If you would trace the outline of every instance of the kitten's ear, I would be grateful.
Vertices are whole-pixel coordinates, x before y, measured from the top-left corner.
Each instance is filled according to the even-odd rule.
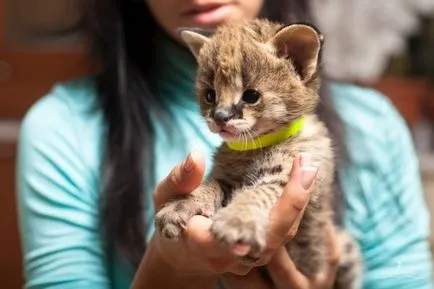
[[[319,54],[323,38],[316,29],[309,25],[305,24],[292,24],[281,28],[270,41],[271,45],[273,45],[276,50],[279,57],[290,58],[297,72],[300,76],[303,82],[307,82],[313,76],[317,69]]]
[[[192,28],[179,28],[178,33],[183,42],[187,45],[189,49],[197,60],[199,55],[200,50],[207,41],[209,41],[209,36],[212,32],[208,30],[204,30]]]

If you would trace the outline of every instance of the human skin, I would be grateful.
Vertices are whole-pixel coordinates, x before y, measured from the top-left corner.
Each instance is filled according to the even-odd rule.
[[[176,29],[180,27],[189,27],[212,28],[220,24],[241,19],[252,19],[258,15],[263,5],[264,0],[146,0],[151,12],[156,20],[167,33],[177,39]]]
[[[296,270],[283,246],[296,232],[311,191],[315,174],[312,170],[311,164],[304,164],[298,156],[294,161],[293,168],[290,175],[290,180],[283,194],[270,215],[270,227],[268,232],[267,247],[256,266],[266,265],[270,268],[273,285],[268,284],[264,281],[258,282],[260,277],[255,268],[242,265],[229,249],[221,246],[213,238],[209,230],[212,221],[202,216],[195,216],[188,223],[182,240],[175,242],[164,239],[156,232],[152,238],[135,278],[132,288],[165,288],[170,289],[193,288],[212,288],[218,278],[222,276],[227,288],[241,288],[245,286],[263,286],[258,288],[286,288],[277,286],[292,284],[298,289],[319,288],[332,288],[326,285],[332,283],[333,278],[339,253],[334,249],[331,258],[329,270],[321,274],[313,280],[309,280]],[[204,170],[204,160],[201,154],[193,152],[185,161],[174,168],[170,173],[158,186],[154,195],[155,207],[157,211],[170,198],[187,194],[200,184]],[[333,241],[333,233],[331,232],[331,240]]]

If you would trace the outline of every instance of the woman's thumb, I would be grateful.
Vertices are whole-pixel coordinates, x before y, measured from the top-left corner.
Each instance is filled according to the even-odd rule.
[[[200,185],[204,174],[205,166],[203,156],[199,151],[192,151],[183,162],[175,166],[168,175],[157,187],[154,194],[154,200],[157,210],[162,205],[169,200],[189,193]]]

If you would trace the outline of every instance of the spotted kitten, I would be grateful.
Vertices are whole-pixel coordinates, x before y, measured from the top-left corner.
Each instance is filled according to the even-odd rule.
[[[247,243],[251,248],[249,255],[259,254],[264,247],[269,214],[273,206],[281,195],[288,180],[294,157],[303,152],[309,152],[313,162],[320,164],[315,183],[315,187],[296,236],[287,246],[288,251],[300,271],[309,276],[314,276],[326,263],[327,254],[325,224],[332,218],[331,191],[335,168],[334,157],[329,132],[315,114],[319,98],[320,77],[318,71],[318,60],[323,37],[310,26],[302,24],[282,25],[262,19],[221,26],[209,37],[194,30],[182,30],[181,36],[198,62],[198,69],[196,85],[201,111],[211,131],[220,135],[226,141],[216,152],[213,170],[207,180],[187,197],[173,200],[165,205],[156,215],[156,226],[165,238],[177,239],[181,236],[183,226],[195,213],[212,217],[213,223],[211,230],[218,240],[230,246]],[[356,243],[342,231],[337,231],[343,254],[335,288],[354,289],[360,285],[362,263]],[[269,143],[264,135],[276,134]]]

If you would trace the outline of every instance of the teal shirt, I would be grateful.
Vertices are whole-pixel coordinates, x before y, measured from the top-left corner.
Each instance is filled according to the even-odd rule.
[[[32,106],[24,118],[20,134],[17,179],[19,214],[26,284],[24,288],[35,289],[45,288],[128,289],[135,271],[119,256],[109,260],[104,248],[105,241],[100,238],[98,224],[99,188],[100,168],[105,134],[101,111],[94,109],[96,94],[92,77],[59,84]],[[429,243],[429,214],[424,203],[417,159],[410,134],[403,119],[387,99],[375,91],[346,84],[333,83],[331,87],[336,107],[347,128],[347,140],[350,152],[351,164],[341,169],[341,182],[345,195],[345,226],[359,241],[364,253],[365,268],[364,289],[432,289],[432,267]],[[208,170],[212,164],[211,154],[221,141],[217,136],[209,132],[199,113],[194,97],[193,79],[195,72],[194,60],[186,52],[175,47],[170,42],[162,41],[156,60],[156,89],[174,116],[173,126],[183,141],[172,139],[158,118],[154,116],[154,125],[157,132],[155,143],[156,168],[155,183],[165,177],[173,166],[182,161],[190,150],[197,149],[204,151]],[[151,197],[153,188],[149,187],[145,193],[147,198],[145,213],[147,220],[152,220],[154,212]],[[147,231],[148,239],[155,228],[151,227]]]

